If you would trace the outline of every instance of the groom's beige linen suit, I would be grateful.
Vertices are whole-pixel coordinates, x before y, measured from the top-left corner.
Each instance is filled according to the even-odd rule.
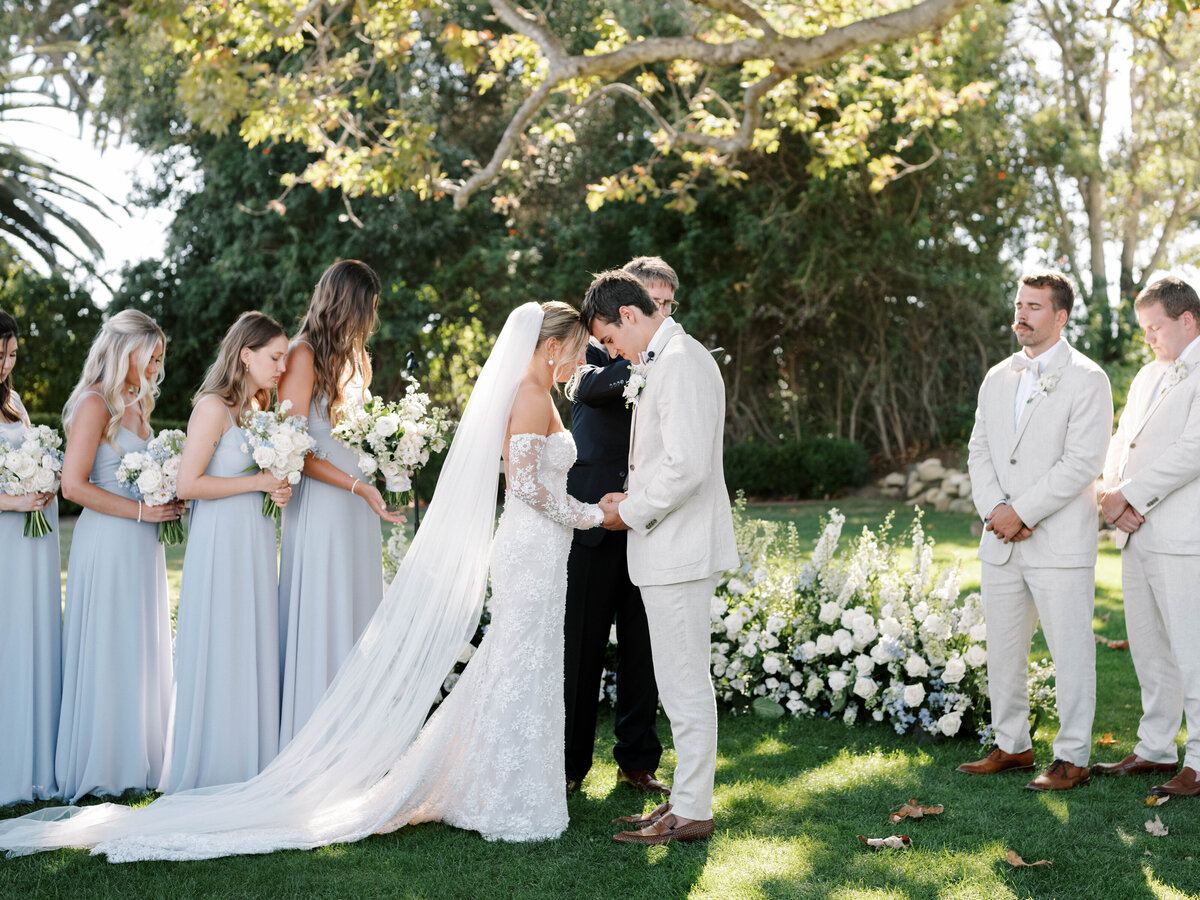
[[[687,819],[710,820],[716,753],[716,707],[710,672],[710,601],[720,573],[738,564],[729,500],[723,476],[722,452],[725,405],[723,381],[712,355],[668,318],[650,342],[653,360],[647,364],[646,382],[635,407],[631,429],[628,495],[619,505],[620,517],[631,529],[626,550],[631,580],[641,589],[650,631],[654,667],[662,704],[671,724],[677,758],[671,797],[674,813]]]
[[[1200,771],[1200,345],[1199,338],[1181,353],[1180,365],[1153,362],[1144,367],[1134,379],[1105,466],[1105,488],[1119,487],[1126,499],[1146,520],[1133,534],[1118,532],[1117,542],[1122,548],[1122,580],[1128,639],[1141,690],[1143,710],[1135,754],[1149,761],[1174,764],[1179,760],[1175,739],[1185,712],[1188,731],[1184,765]]]
[[[1054,742],[1054,756],[1079,767],[1088,765],[1095,703],[1095,648],[1092,624],[1098,534],[1096,482],[1102,471],[1114,412],[1108,379],[1099,366],[1061,340],[1037,359],[1041,371],[1027,374],[1014,367],[1023,352],[996,365],[988,373],[980,389],[975,423],[969,444],[969,466],[974,503],[984,518],[999,504],[1007,502],[1033,532],[1028,539],[1006,544],[991,531],[983,532],[978,554],[983,563],[981,576],[987,632],[987,665],[995,743],[1005,753],[1022,753],[1031,747],[1028,719],[1027,662],[1031,639],[1039,617],[1057,672],[1057,706],[1061,726]]]

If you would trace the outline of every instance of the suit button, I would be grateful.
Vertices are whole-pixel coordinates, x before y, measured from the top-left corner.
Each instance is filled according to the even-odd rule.
[[[625,471],[621,471],[620,473],[619,471],[619,477],[623,477],[627,474]]]
[[[652,529],[657,523],[657,519],[653,519],[647,523],[647,529]]]
[[[1017,461],[1016,458],[1011,458],[1010,460],[1010,464],[1016,464]]]
[[[1131,442],[1129,446],[1130,446],[1130,449],[1132,449],[1136,447],[1136,443],[1135,442]]]
[[[629,467],[629,471],[631,472],[635,470],[635,466],[631,464]]]

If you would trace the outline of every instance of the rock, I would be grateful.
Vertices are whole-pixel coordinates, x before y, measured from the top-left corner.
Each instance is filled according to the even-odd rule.
[[[959,513],[975,513],[976,511],[973,503],[970,499],[958,498],[951,501],[949,507],[949,511]]]
[[[906,484],[905,497],[910,500],[914,499],[926,489],[924,482],[920,479],[915,471],[909,473]]]
[[[939,489],[932,499],[933,506],[937,512],[945,512],[949,511],[953,499],[943,490]]]
[[[939,487],[929,487],[917,498],[916,502],[920,504],[932,504],[935,502],[935,498],[941,494]]]
[[[929,458],[916,465],[916,470],[918,475],[922,481],[929,483],[941,480],[947,472],[944,466],[938,458]]]
[[[885,497],[896,499],[902,498],[904,493],[902,487],[882,487],[880,493]]]
[[[905,488],[908,480],[906,474],[902,472],[894,472],[885,476],[880,483],[884,488],[897,488],[901,489]]]

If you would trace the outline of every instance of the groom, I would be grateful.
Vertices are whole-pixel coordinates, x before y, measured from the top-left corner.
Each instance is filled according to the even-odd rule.
[[[713,834],[712,799],[716,753],[716,707],[710,672],[710,601],[721,572],[738,564],[722,461],[724,386],[713,357],[655,304],[637,277],[616,269],[596,276],[582,303],[581,321],[610,353],[636,363],[625,395],[634,409],[631,429],[628,492],[602,498],[606,529],[630,529],[627,551],[630,578],[641,590],[649,626],[653,659],[662,704],[673,729],[677,759],[671,800],[645,816],[627,817],[641,828],[613,836],[620,843],[653,844],[704,839]]]

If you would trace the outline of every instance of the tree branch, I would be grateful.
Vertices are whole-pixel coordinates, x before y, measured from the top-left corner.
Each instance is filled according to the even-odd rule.
[[[759,11],[741,0],[693,0],[698,4],[735,17],[761,30],[767,35],[775,36],[777,32],[763,16]]]

